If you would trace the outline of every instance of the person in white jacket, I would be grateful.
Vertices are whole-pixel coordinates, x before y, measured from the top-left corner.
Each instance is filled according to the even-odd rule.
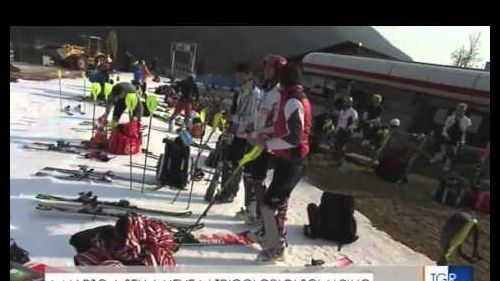
[[[451,161],[464,146],[466,142],[466,131],[472,124],[471,120],[465,115],[467,108],[467,104],[463,103],[458,103],[455,112],[448,117],[445,122],[441,134],[441,140],[440,151],[431,159],[431,163],[433,163],[444,160],[445,163],[444,168],[445,171],[449,170],[451,165]]]
[[[231,110],[231,119],[230,134],[234,137],[232,143],[229,148],[227,153],[228,157],[224,162],[224,167],[222,171],[222,182],[228,179],[236,167],[238,162],[243,156],[248,147],[246,140],[249,132],[255,131],[256,115],[257,109],[260,103],[262,92],[257,86],[253,79],[251,67],[248,63],[241,63],[236,67],[235,76],[235,80],[239,87],[235,93]],[[217,201],[224,203],[229,203],[233,201],[239,189],[239,183],[242,177],[240,173],[232,183],[224,187],[221,193],[216,198]]]
[[[277,119],[277,115],[280,98],[278,76],[280,69],[287,64],[286,58],[276,55],[268,55],[263,59],[264,75],[263,95],[259,104],[256,109],[255,116],[256,123],[254,130],[251,134],[261,135],[271,137],[274,132],[274,124]],[[247,165],[244,172],[245,200],[245,208],[242,208],[236,215],[237,218],[244,220],[248,224],[254,224],[259,222],[258,214],[265,189],[264,182],[266,178],[271,155],[267,151],[263,151],[259,157]]]
[[[343,98],[342,105],[342,109],[340,110],[334,136],[334,148],[336,155],[337,153],[338,158],[335,164],[339,166],[343,165],[345,154],[345,146],[352,136],[357,126],[358,122],[358,114],[356,110],[352,107],[353,103],[353,98],[349,96]]]

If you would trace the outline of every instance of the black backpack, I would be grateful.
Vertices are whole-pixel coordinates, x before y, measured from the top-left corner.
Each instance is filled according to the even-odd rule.
[[[76,249],[77,253],[80,253],[88,250],[94,246],[93,238],[94,239],[98,237],[104,240],[113,240],[118,241],[115,227],[112,225],[105,225],[94,228],[81,231],[74,234],[70,237],[69,244],[73,246]]]
[[[342,245],[352,243],[358,239],[357,232],[357,224],[354,215],[354,197],[347,195],[324,192],[322,195],[319,207],[315,208],[313,203],[308,206],[308,212],[310,227],[310,231],[306,232],[307,235],[313,238],[317,237],[336,242],[339,246],[338,249],[340,250]]]
[[[161,154],[158,161],[156,173],[157,181],[161,186],[167,185],[174,188],[180,189],[184,189],[188,183],[189,179],[188,179],[191,162],[190,153],[190,147],[184,144],[181,138],[179,136],[174,140],[164,139],[165,146],[165,150],[164,154]]]
[[[465,201],[467,195],[466,190],[455,177],[448,177],[441,180],[439,184],[438,188],[434,195],[434,200],[439,203],[453,207],[459,207],[466,203]]]
[[[380,157],[378,166],[375,169],[375,174],[384,180],[392,183],[396,183],[405,176],[406,163],[405,163],[399,159],[391,157],[382,156]]]
[[[30,261],[29,254],[28,252],[20,247],[15,243],[13,239],[10,239],[11,243],[10,248],[10,261],[15,263],[24,264]]]

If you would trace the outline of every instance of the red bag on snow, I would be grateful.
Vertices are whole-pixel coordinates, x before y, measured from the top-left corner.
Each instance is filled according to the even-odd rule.
[[[121,124],[116,128],[112,130],[108,146],[108,150],[110,154],[125,155],[135,154],[139,153],[142,143],[142,135],[140,132],[140,123],[137,121],[132,121],[125,124]]]
[[[475,209],[484,214],[490,214],[490,192],[488,191],[483,191],[482,193],[481,191],[476,202]]]

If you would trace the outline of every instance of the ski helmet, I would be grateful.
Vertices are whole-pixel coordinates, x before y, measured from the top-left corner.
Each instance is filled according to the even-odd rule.
[[[279,69],[286,65],[288,61],[287,60],[285,57],[277,55],[267,55],[264,59],[264,64],[270,63],[277,69]]]
[[[353,98],[351,96],[347,96],[343,98],[342,103],[344,106],[349,107],[353,105]]]
[[[400,125],[400,120],[398,118],[394,118],[390,121],[390,125],[393,127],[399,127]]]
[[[383,102],[382,101],[382,96],[378,94],[376,94],[373,96],[373,100],[378,102],[379,103]]]

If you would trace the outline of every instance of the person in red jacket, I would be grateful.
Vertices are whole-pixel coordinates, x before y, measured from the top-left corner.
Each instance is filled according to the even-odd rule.
[[[309,138],[312,122],[312,113],[309,101],[300,82],[300,76],[298,68],[294,65],[288,64],[282,68],[279,75],[280,91],[280,99],[277,116],[272,137],[259,136],[247,139],[250,144],[259,146],[266,150],[271,151],[275,158],[275,167],[272,181],[264,196],[264,204],[261,208],[261,213],[264,224],[264,235],[256,238],[262,242],[263,250],[258,254],[257,261],[263,263],[278,261],[284,259],[284,251],[286,242],[284,228],[288,206],[288,201],[291,193],[301,178],[305,167],[305,160],[309,152]]]

